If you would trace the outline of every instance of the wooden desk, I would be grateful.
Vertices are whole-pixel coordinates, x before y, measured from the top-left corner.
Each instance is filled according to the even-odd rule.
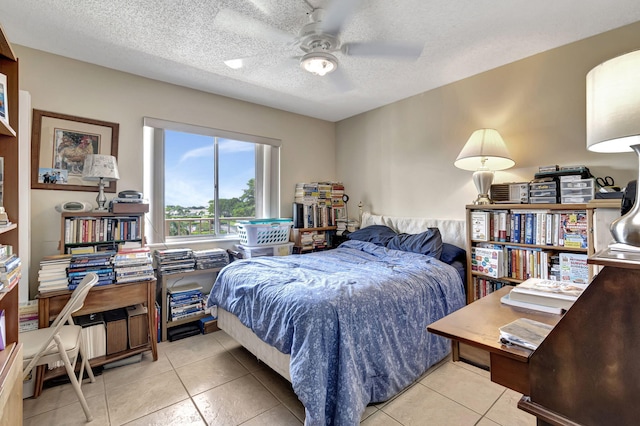
[[[553,325],[557,324],[562,316],[535,311],[501,304],[500,298],[510,291],[510,287],[505,287],[478,300],[435,322],[428,326],[428,331],[448,338],[452,340],[452,354],[454,362],[460,360],[460,342],[489,353],[491,380],[525,395],[530,395],[529,366],[529,361],[532,351],[514,346],[505,346],[499,342],[499,327],[523,317]]]
[[[92,367],[101,365],[131,356],[151,349],[154,361],[158,360],[157,347],[157,332],[155,324],[155,306],[156,282],[155,278],[151,280],[94,287],[88,294],[82,308],[73,315],[78,316],[121,308],[138,304],[144,304],[148,309],[147,313],[150,341],[147,345],[127,350],[110,355],[97,357],[89,360]],[[39,311],[39,328],[48,327],[65,305],[69,299],[72,291],[57,291],[59,292],[42,293],[37,296]],[[41,393],[44,380],[66,374],[63,367],[45,372],[45,367],[41,366],[37,369],[34,397],[38,397]]]

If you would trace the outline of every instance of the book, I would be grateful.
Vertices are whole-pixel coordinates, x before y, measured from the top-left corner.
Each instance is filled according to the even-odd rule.
[[[587,262],[588,255],[584,254],[572,253],[564,252],[566,253],[560,253],[560,280],[563,281],[582,284],[587,284],[589,281],[589,268]]]
[[[472,247],[472,270],[494,278],[503,277],[503,251],[500,249],[496,249],[476,247]]]
[[[475,241],[489,241],[490,221],[490,213],[483,211],[471,211],[471,239]]]
[[[547,324],[526,318],[520,318],[499,328],[501,342],[508,345],[515,345],[534,350],[538,347],[551,331],[553,327]]]
[[[538,278],[530,278],[511,289],[510,295],[510,299],[540,305],[569,309],[586,288],[589,285],[567,282],[550,280]]]
[[[501,297],[501,303],[511,306],[527,309],[534,310],[547,313],[556,314],[561,314],[565,312],[565,309],[559,307],[555,307],[536,304],[513,299],[510,298],[510,294],[507,294]]]

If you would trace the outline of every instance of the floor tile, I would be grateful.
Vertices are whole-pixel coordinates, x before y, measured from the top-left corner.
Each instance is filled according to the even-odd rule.
[[[441,394],[473,410],[480,414],[484,415],[503,393],[505,389],[504,387],[494,383],[477,374],[457,365],[459,363],[447,363],[420,381],[420,383]]]
[[[143,353],[141,362],[110,369],[105,369],[103,374],[106,390],[119,386],[132,378],[141,379],[147,377],[153,377],[164,372],[171,371],[173,367],[165,354],[159,354],[158,359],[154,363],[151,352]]]
[[[536,417],[516,407],[522,395],[512,390],[508,389],[505,392],[491,408],[487,413],[485,417],[503,426],[533,426],[537,424]]]
[[[218,426],[236,426],[279,405],[278,400],[251,375],[248,375],[197,395],[193,399],[198,409],[208,424],[214,424]]]
[[[378,411],[374,413],[363,421],[361,423],[362,426],[401,426],[403,425],[392,418],[383,411],[378,410]]]
[[[133,379],[129,382],[113,388],[107,393],[107,401],[112,425],[120,425],[138,418],[188,398],[188,394],[174,370],[159,374],[153,377],[149,377],[138,380]]]
[[[83,426],[87,425],[96,426],[108,426],[110,425],[105,394],[95,396],[86,398],[93,420],[92,422],[87,423],[86,417],[79,401],[76,398],[76,402],[62,406],[56,409],[39,414],[32,417],[26,418],[22,421],[24,426]]]
[[[230,353],[221,353],[214,356],[177,368],[176,371],[182,382],[191,396],[195,395],[238,378],[249,373]]]
[[[300,426],[304,423],[295,417],[287,408],[282,405],[279,405],[257,416],[242,424],[242,426],[271,426],[275,425],[282,426]]]
[[[187,399],[157,411],[128,423],[125,426],[171,426],[175,425],[186,426],[205,426],[206,424],[200,415],[197,409],[191,399]]]
[[[252,375],[266,388],[286,407],[301,421],[304,422],[305,416],[305,411],[304,407],[293,390],[292,386],[290,382],[268,367],[264,366],[262,368],[253,372]]]
[[[464,368],[468,370],[484,377],[488,379],[490,379],[490,371],[477,367],[466,362],[461,362],[463,361],[458,362],[450,361],[452,363],[460,367]]]
[[[500,425],[485,417],[484,417],[475,425],[478,426],[502,426]]]
[[[23,408],[24,418],[28,418],[46,412],[79,402],[78,398],[71,384],[67,384],[59,385],[44,389],[41,395],[37,398],[28,398],[23,400]],[[95,396],[104,396],[105,392],[104,380],[102,375],[95,377],[96,381],[91,384],[88,379],[84,379],[81,388],[86,400]]]
[[[204,335],[198,335],[183,339],[174,342],[170,342],[172,345],[163,350],[174,368],[177,368],[225,352],[225,348],[211,334]]]
[[[422,425],[429,424],[441,426],[473,426],[481,417],[481,415],[467,408],[420,384],[417,384],[404,393],[402,397],[392,401],[380,410],[404,426]]]

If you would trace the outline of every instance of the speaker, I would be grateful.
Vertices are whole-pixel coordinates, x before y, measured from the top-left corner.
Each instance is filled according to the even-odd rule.
[[[92,204],[88,202],[80,201],[70,201],[64,202],[59,204],[54,207],[59,212],[89,212],[93,210]]]

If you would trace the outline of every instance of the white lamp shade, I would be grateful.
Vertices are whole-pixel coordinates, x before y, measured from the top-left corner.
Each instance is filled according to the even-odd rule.
[[[515,162],[511,159],[505,143],[496,129],[480,129],[473,132],[454,163],[455,166],[461,169],[473,171],[484,169],[494,171],[507,169],[515,165]]]
[[[596,152],[619,152],[632,151],[631,146],[640,144],[640,49],[609,60],[592,69],[587,75],[587,117],[587,149]]]
[[[85,157],[82,177],[84,180],[95,181],[102,179],[106,181],[111,181],[120,179],[116,158],[110,155],[90,154]]]

